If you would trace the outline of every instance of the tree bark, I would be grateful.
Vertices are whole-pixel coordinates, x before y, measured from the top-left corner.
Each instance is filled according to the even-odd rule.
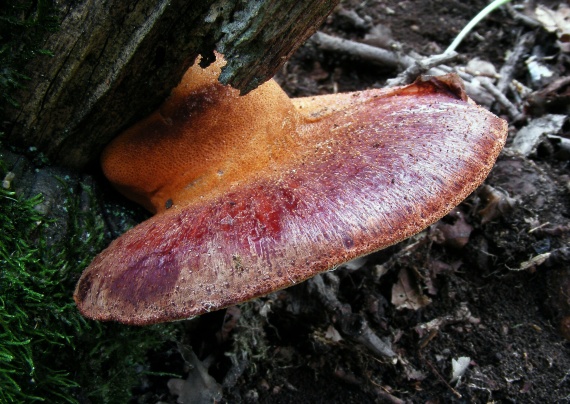
[[[225,55],[228,62],[219,80],[246,93],[271,77],[300,45],[316,30],[339,0],[194,0],[142,0],[131,2],[116,0],[61,0],[59,4],[61,25],[60,30],[48,36],[43,47],[52,51],[54,56],[40,65],[37,58],[30,67],[31,79],[26,88],[15,96],[21,107],[8,110],[3,124],[10,143],[36,147],[55,164],[79,168],[96,159],[105,144],[117,134],[156,108],[166,97],[198,55],[202,55],[204,62],[212,61],[214,49]]]

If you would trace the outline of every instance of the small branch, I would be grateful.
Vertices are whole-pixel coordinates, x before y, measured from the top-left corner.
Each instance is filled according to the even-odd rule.
[[[504,96],[489,82],[490,86],[495,89],[495,95],[486,87],[472,84],[474,77],[463,72],[459,71],[442,64],[453,59],[457,54],[453,51],[446,51],[445,53],[418,60],[411,56],[401,54],[354,41],[334,37],[321,32],[316,32],[311,39],[319,48],[325,51],[340,53],[365,61],[386,67],[399,68],[405,68],[405,71],[387,82],[390,87],[408,84],[424,72],[434,69],[430,73],[436,75],[445,74],[451,72],[455,72],[464,78],[467,94],[480,104],[490,106],[495,100],[505,106],[513,117],[520,120],[520,115],[512,103]]]
[[[479,104],[484,106],[488,108],[495,102],[495,98],[484,88],[480,85],[476,84],[475,77],[463,71],[450,67],[446,65],[442,65],[433,69],[433,73],[439,75],[453,72],[458,74],[462,78],[464,82],[466,92],[471,99],[475,100]]]
[[[406,85],[414,81],[420,75],[435,67],[439,66],[456,58],[458,52],[452,51],[452,52],[435,55],[422,59],[414,61],[407,69],[399,74],[396,78],[389,79],[386,84],[390,87]]]
[[[349,40],[331,36],[322,32],[318,32],[313,35],[312,40],[321,50],[332,52],[345,54],[351,57],[386,67],[407,69],[394,78],[388,81],[388,86],[392,87],[411,83],[420,75],[435,67],[452,60],[456,57],[457,52],[449,52],[445,54],[436,55],[418,60],[408,55],[403,55],[396,52]]]
[[[321,49],[325,51],[343,53],[358,59],[364,60],[376,64],[393,68],[406,68],[412,65],[416,61],[412,57],[405,55],[400,55],[397,53],[369,45],[345,39],[334,37],[319,31],[310,38]]]
[[[501,68],[499,73],[500,77],[496,86],[499,91],[504,94],[507,90],[514,76],[516,67],[521,59],[530,49],[535,42],[536,36],[536,32],[529,32],[520,36],[520,37],[516,45]]]
[[[522,23],[528,27],[533,28],[537,28],[541,27],[541,26],[540,22],[517,11],[513,6],[509,4],[509,5],[506,6],[507,10],[513,19],[514,19]]]
[[[479,79],[482,87],[486,89],[496,100],[500,104],[506,109],[509,115],[513,121],[518,121],[523,119],[523,114],[519,112],[518,108],[508,100],[506,96],[501,92],[497,88],[488,78],[480,77]]]

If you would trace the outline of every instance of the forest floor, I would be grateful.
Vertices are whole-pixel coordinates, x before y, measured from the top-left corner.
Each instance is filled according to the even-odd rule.
[[[171,402],[316,403],[412,402],[416,403],[457,402],[570,402],[570,175],[569,158],[570,52],[567,9],[558,8],[558,0],[539,3],[527,1],[524,8],[500,8],[477,25],[457,49],[459,56],[446,64],[460,71],[479,93],[471,96],[509,122],[509,141],[486,183],[449,215],[411,239],[305,283],[232,308],[187,321],[184,340],[177,347],[151,354],[151,371],[184,374],[185,380],[149,375],[135,392],[133,403]],[[320,30],[326,34],[407,54],[430,56],[443,53],[454,37],[488,1],[439,1],[351,0],[342,2]],[[277,76],[277,80],[292,97],[382,87],[400,71],[340,50],[324,50],[315,39],[302,46]],[[486,80],[512,103],[503,103],[479,85]],[[559,16],[558,31],[548,32],[543,15]],[[540,133],[523,139],[522,133]]]

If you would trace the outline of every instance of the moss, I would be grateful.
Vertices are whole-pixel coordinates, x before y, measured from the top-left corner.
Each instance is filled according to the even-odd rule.
[[[176,338],[176,324],[137,328],[116,324],[92,322],[83,318],[76,309],[72,296],[76,281],[81,272],[105,243],[102,217],[90,209],[80,209],[86,196],[94,197],[88,189],[70,187],[65,203],[70,218],[66,236],[51,246],[43,236],[54,223],[34,209],[43,200],[41,196],[25,199],[6,189],[0,188],[0,318],[0,402],[81,402],[88,398],[91,402],[126,403],[131,396],[131,389],[141,378],[142,369],[146,368],[146,353]],[[4,176],[7,171],[0,160],[0,173]]]
[[[23,87],[25,82],[28,78],[27,73],[24,68],[31,60],[38,56],[50,56],[52,52],[43,48],[42,44],[45,34],[57,30],[59,26],[56,8],[53,1],[45,0],[26,1],[16,0],[3,0],[0,10],[0,113],[2,113],[6,105],[19,106],[13,96],[16,89]]]
[[[142,328],[136,328],[115,324],[101,324],[84,319],[76,309],[72,296],[75,284],[81,272],[106,243],[102,218],[95,210],[83,208],[85,197],[93,199],[92,192],[86,187],[78,187],[64,178],[62,181],[68,190],[65,205],[67,225],[63,226],[41,214],[37,208],[42,201],[42,195],[26,198],[0,187],[0,403],[45,401],[50,402],[86,402],[125,403],[131,396],[131,390],[139,381],[146,366],[147,352],[157,349],[175,337],[177,325],[165,325]],[[52,52],[42,47],[45,35],[58,29],[57,7],[55,1],[41,0],[28,1],[5,0],[0,7],[0,117],[8,106],[19,107],[13,95],[25,85],[29,74],[25,69],[37,57],[49,57]],[[49,234],[64,228],[66,233],[54,243]],[[0,160],[0,174],[3,178],[9,168]]]

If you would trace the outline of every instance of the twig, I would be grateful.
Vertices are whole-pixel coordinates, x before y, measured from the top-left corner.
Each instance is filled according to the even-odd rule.
[[[541,27],[541,26],[540,22],[517,11],[513,6],[509,4],[505,7],[513,19],[517,20],[531,28],[536,28]]]
[[[547,222],[540,225],[529,230],[528,233],[530,234],[538,230],[550,225],[550,222]]]
[[[457,52],[452,52],[435,55],[422,59],[416,61],[404,71],[399,74],[396,78],[390,79],[386,82],[389,87],[399,86],[411,83],[420,75],[435,67],[443,64],[452,60],[457,56]]]
[[[487,78],[481,76],[479,79],[482,87],[486,89],[496,100],[500,104],[506,109],[509,115],[513,121],[518,121],[523,119],[524,115],[520,113],[516,106],[510,102],[503,93],[499,91],[495,85]]]
[[[369,45],[345,39],[334,37],[319,31],[312,36],[311,40],[317,44],[322,50],[336,52],[341,52],[356,58],[392,68],[406,68],[412,65],[416,61],[412,57],[405,55],[400,55],[395,52],[390,51]]]
[[[490,108],[493,103],[495,102],[495,98],[485,89],[481,86],[474,83],[476,82],[475,78],[471,75],[463,71],[459,71],[451,67],[444,65],[442,65],[432,69],[433,73],[439,75],[453,72],[458,74],[464,81],[465,89],[469,97],[473,99],[479,104]]]
[[[411,56],[399,54],[398,52],[387,50],[366,44],[331,36],[322,32],[317,32],[312,36],[312,41],[318,45],[321,50],[346,54],[352,57],[386,67],[407,69],[394,78],[388,81],[389,87],[408,84],[414,80],[420,75],[433,68],[449,61],[455,58],[458,53],[452,52],[436,55],[418,60]]]
[[[535,32],[529,32],[520,36],[520,37],[516,45],[501,68],[499,74],[500,77],[496,86],[501,93],[505,94],[511,82],[515,72],[515,69],[521,58],[528,52],[535,41],[536,36]]]
[[[448,383],[432,364],[430,361],[424,358],[425,361],[431,369],[436,375],[452,392],[454,394],[459,398],[462,398],[462,395]]]
[[[347,10],[341,6],[337,8],[336,13],[339,16],[343,17],[351,23],[354,27],[358,29],[362,29],[366,30],[369,29],[371,24],[361,17],[353,10]]]
[[[480,104],[490,107],[497,97],[485,91],[481,91],[481,87],[472,84],[473,76],[461,72],[442,64],[444,62],[451,59],[455,56],[454,52],[446,51],[446,53],[419,60],[411,56],[401,54],[354,41],[334,37],[321,32],[316,32],[311,39],[321,49],[327,51],[341,53],[369,62],[386,67],[397,68],[405,68],[406,70],[396,78],[389,81],[389,86],[395,86],[409,83],[418,75],[427,70],[431,70],[430,73],[436,75],[445,74],[449,72],[455,72],[461,76],[465,81],[466,90],[467,94]],[[504,96],[502,101],[507,100]]]

